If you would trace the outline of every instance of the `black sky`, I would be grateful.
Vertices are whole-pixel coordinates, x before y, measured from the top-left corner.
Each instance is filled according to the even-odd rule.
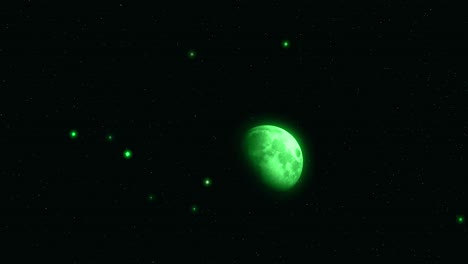
[[[0,175],[3,179],[0,226],[1,237],[12,247],[47,259],[58,258],[64,263],[150,263],[174,263],[178,257],[186,257],[195,263],[303,263],[320,259],[347,258],[407,259],[423,263],[433,263],[461,253],[468,238],[465,224],[457,224],[456,215],[466,215],[466,152],[468,98],[466,57],[468,18],[460,7],[417,1],[381,1],[368,5],[336,1],[326,6],[305,1],[299,2],[275,1],[262,5],[236,1],[213,4],[183,2],[145,6],[127,1],[110,4],[50,4],[28,1],[0,9]],[[243,167],[240,139],[247,128],[267,122],[282,125],[295,131],[302,142],[307,165],[299,191],[285,198],[269,195],[250,180],[251,174]],[[123,159],[122,152],[127,148],[133,151],[132,159]],[[69,137],[70,129],[76,129],[80,135],[74,140]],[[202,181],[208,176],[214,184],[207,188]],[[291,41],[287,50],[281,46],[283,40]],[[110,143],[105,139],[110,133],[115,137]],[[194,204],[200,209],[194,214],[190,209]],[[187,56],[190,50],[197,52],[194,58]]]

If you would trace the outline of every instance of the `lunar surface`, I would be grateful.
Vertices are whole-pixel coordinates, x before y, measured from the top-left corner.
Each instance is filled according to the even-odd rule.
[[[262,182],[276,190],[283,191],[291,189],[297,182],[301,175],[303,167],[303,158],[301,149],[298,143],[294,137],[284,129],[270,125],[263,125],[252,128],[248,131],[245,140],[245,145],[249,161],[256,172],[261,178]]]

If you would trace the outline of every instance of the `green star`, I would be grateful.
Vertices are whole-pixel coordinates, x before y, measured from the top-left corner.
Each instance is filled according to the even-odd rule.
[[[113,141],[114,138],[112,134],[108,134],[106,137],[106,140],[110,142]]]
[[[74,139],[78,137],[78,133],[77,130],[70,130],[69,134],[70,138]]]
[[[464,216],[462,215],[458,215],[456,219],[457,219],[457,223],[459,224],[463,224],[465,221]]]
[[[290,42],[287,40],[283,40],[281,44],[282,47],[286,49],[290,47]]]
[[[148,197],[148,201],[150,201],[151,202],[155,200],[155,196],[153,194],[149,194]]]
[[[198,210],[199,210],[197,205],[192,205],[191,208],[191,212],[194,213],[198,212]]]
[[[207,187],[211,186],[212,184],[212,182],[210,178],[205,178],[203,181],[204,186]]]
[[[196,52],[193,50],[189,50],[188,52],[188,56],[190,59],[194,59],[196,56]]]
[[[124,158],[129,159],[131,158],[133,154],[132,155],[132,151],[128,149],[124,150],[123,154]]]

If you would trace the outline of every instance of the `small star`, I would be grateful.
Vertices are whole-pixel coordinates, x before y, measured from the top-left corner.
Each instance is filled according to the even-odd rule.
[[[287,40],[283,40],[281,44],[282,47],[285,48],[285,49],[290,47],[290,42]]]
[[[207,187],[211,186],[212,184],[212,182],[210,178],[205,178],[203,181],[204,186]]]
[[[124,150],[123,154],[124,158],[129,159],[131,158],[133,154],[132,155],[132,151],[128,149]]]
[[[155,196],[153,194],[149,194],[148,196],[148,200],[151,202],[155,200]]]
[[[463,224],[465,221],[464,216],[462,215],[458,215],[456,219],[457,219],[457,223],[459,224]]]
[[[114,138],[112,134],[108,134],[106,137],[107,141],[111,142]]]
[[[191,212],[194,213],[198,212],[198,210],[199,210],[197,205],[192,205],[191,208]]]
[[[69,133],[70,138],[74,139],[78,137],[78,132],[75,130],[71,130]]]
[[[188,52],[188,56],[190,59],[194,59],[196,55],[196,52],[193,50],[189,50]]]

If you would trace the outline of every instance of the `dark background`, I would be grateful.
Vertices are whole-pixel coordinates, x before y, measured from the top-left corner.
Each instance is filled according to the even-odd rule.
[[[196,263],[249,263],[256,261],[271,263],[301,263],[338,258],[408,259],[420,263],[436,263],[452,256],[461,256],[468,242],[466,224],[457,224],[455,216],[466,213],[466,170],[468,126],[467,34],[468,18],[464,9],[447,3],[431,4],[426,1],[379,1],[361,6],[351,1],[335,1],[326,5],[310,1],[296,2],[276,1],[255,5],[245,1],[222,1],[210,4],[183,1],[145,6],[127,1],[110,4],[50,3],[28,1],[0,8],[0,113],[1,239],[24,256],[59,258],[62,263],[175,263],[180,256]],[[294,130],[302,143],[306,165],[300,188],[285,198],[269,194],[251,182],[243,164],[239,145],[246,128],[271,121]],[[121,156],[125,148],[131,149],[135,155],[128,161]],[[77,129],[79,137],[73,141],[68,135],[70,129]],[[214,183],[208,188],[201,183],[204,177],[210,177]],[[283,40],[289,40],[291,45],[287,50],[280,45]],[[114,134],[115,141],[107,142],[105,138],[108,133]],[[196,50],[196,58],[190,59],[186,52]],[[197,214],[190,211],[192,204],[199,207]]]

